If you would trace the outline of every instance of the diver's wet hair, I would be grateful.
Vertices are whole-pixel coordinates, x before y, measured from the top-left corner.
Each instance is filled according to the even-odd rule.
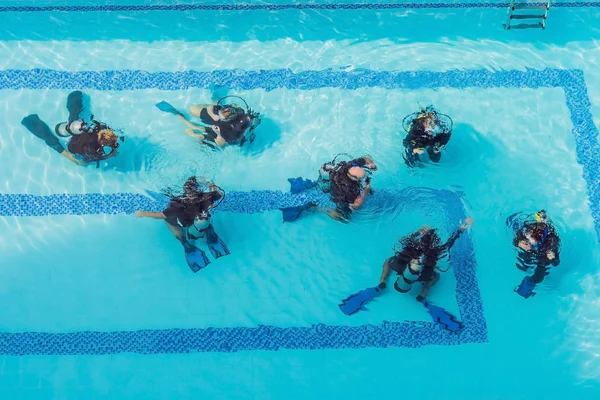
[[[119,140],[124,142],[124,137],[118,135],[118,131],[106,124],[93,119],[91,122],[85,124],[85,132],[90,133],[97,134],[104,130],[110,131],[111,134],[106,137],[102,137],[98,140],[101,146],[108,146],[115,149],[119,147]]]
[[[333,171],[330,172],[331,184],[330,194],[335,203],[341,203],[350,204],[354,203],[361,193],[361,183],[348,177],[349,170],[353,165],[348,162],[340,162]]]
[[[398,251],[397,249],[403,249],[410,248],[420,252],[425,253],[430,249],[440,246],[441,240],[437,232],[437,229],[428,229],[425,233],[417,232],[399,239],[398,245],[394,249]]]
[[[223,193],[216,191],[204,191],[208,188],[199,182],[195,175],[187,179],[183,186],[183,193],[179,193],[171,188],[167,188],[163,193],[172,200],[180,203],[188,211],[199,213],[203,211],[207,211],[213,204],[223,198]]]

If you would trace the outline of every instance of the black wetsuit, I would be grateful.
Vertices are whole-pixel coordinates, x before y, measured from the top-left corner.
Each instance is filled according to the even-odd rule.
[[[431,161],[435,162],[439,162],[441,158],[441,153],[440,149],[444,146],[447,145],[450,139],[450,133],[446,133],[444,132],[433,135],[428,132],[425,126],[426,118],[415,118],[412,122],[409,134],[406,137],[403,142],[406,149],[406,154],[405,156],[407,164],[412,165],[419,160],[418,154],[413,153],[413,149],[426,149],[427,152]]]
[[[336,210],[346,219],[350,219],[353,209],[349,206],[352,204],[360,197],[363,187],[361,182],[353,180],[347,176],[349,169],[356,166],[363,168],[367,163],[364,158],[358,158],[347,162],[342,162],[338,163],[335,169],[330,172],[330,179],[331,183],[330,192],[331,199],[336,205]]]
[[[166,221],[170,224],[175,226],[188,227],[192,226],[196,217],[199,213],[199,208],[190,204],[186,204],[184,201],[179,198],[173,198],[170,202],[165,210],[163,210],[163,214],[166,216]]]
[[[229,144],[243,144],[246,130],[252,125],[252,119],[241,110],[233,119],[226,121],[220,120],[215,122],[209,114],[207,108],[203,108],[201,111],[200,118],[205,124],[215,125],[219,127],[220,133],[224,140]],[[206,128],[207,136],[205,138],[213,143],[218,135],[210,128]],[[215,105],[213,108],[215,114],[216,114],[225,107]]]
[[[517,267],[525,272],[534,267],[534,272],[530,280],[533,283],[541,283],[549,273],[550,266],[558,266],[560,263],[560,239],[552,226],[542,222],[530,222],[524,224],[523,228],[518,231],[513,241],[513,245],[518,248]],[[538,248],[527,251],[518,247],[518,242],[523,241],[527,242],[526,233],[536,229],[548,229],[548,233]],[[551,250],[555,256],[552,260],[548,259],[547,254]]]
[[[108,157],[104,152],[104,147],[98,142],[98,136],[96,132],[91,131],[76,135],[73,135],[69,141],[67,146],[69,151],[74,154],[81,156],[86,163],[89,162],[99,161]]]
[[[444,257],[464,231],[459,228],[451,235],[447,242],[441,245],[432,245],[425,248],[419,243],[422,237],[422,233],[415,232],[404,240],[409,244],[400,251],[386,261],[390,269],[394,270],[398,275],[402,275],[405,269],[412,259],[417,259],[422,256],[424,256],[423,268],[417,281],[423,282],[427,282],[439,275],[435,270],[438,261]],[[434,230],[430,235],[434,235],[432,243],[439,242],[439,237]]]

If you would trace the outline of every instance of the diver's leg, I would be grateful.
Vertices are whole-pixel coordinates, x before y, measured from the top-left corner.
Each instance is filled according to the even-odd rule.
[[[202,110],[208,107],[210,105],[204,104],[195,104],[189,107],[191,108],[189,109],[190,113],[192,116],[200,118]]]
[[[533,274],[530,279],[530,282],[537,284],[541,283],[544,280],[545,276],[549,274],[549,270],[545,265],[541,264],[539,264],[535,269]]]
[[[385,284],[385,282],[390,273],[391,269],[389,265],[389,264],[393,257],[389,257],[384,263],[381,276],[380,277],[379,285]]]
[[[420,294],[421,297],[426,298],[431,287],[433,287],[438,281],[440,277],[439,273],[435,272],[434,271],[434,276],[432,279],[425,283]]]
[[[175,236],[177,239],[182,240],[184,239],[184,235],[183,230],[181,227],[170,224],[172,223],[167,222],[166,223],[168,227]]]

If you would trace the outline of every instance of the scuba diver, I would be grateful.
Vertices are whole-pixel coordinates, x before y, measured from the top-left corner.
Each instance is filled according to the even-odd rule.
[[[185,182],[182,195],[176,195],[170,190],[166,194],[170,199],[168,206],[161,212],[138,211],[134,214],[138,217],[145,217],[165,220],[166,224],[175,236],[182,244],[185,250],[185,256],[190,268],[195,273],[207,266],[210,262],[204,251],[189,242],[202,238],[206,238],[207,244],[211,253],[215,259],[231,254],[229,249],[216,233],[212,225],[212,217],[210,210],[216,208],[225,199],[225,192],[211,181],[207,183],[207,190],[206,192],[196,177],[192,176]]]
[[[378,168],[369,156],[365,156],[347,161],[343,161],[337,162],[337,157],[343,154],[338,154],[333,160],[324,164],[320,169],[317,184],[323,192],[330,194],[330,199],[336,206],[335,210],[330,208],[326,209],[318,208],[334,219],[342,221],[347,221],[350,219],[352,212],[362,206],[367,196],[371,191],[370,174]]]
[[[49,147],[78,165],[84,165],[95,162],[98,168],[100,161],[108,159],[118,154],[119,142],[124,140],[124,136],[118,136],[115,130],[106,124],[93,119],[93,115],[87,120],[80,115],[84,109],[83,100],[83,92],[74,90],[67,98],[67,108],[69,115],[67,122],[58,123],[54,130],[56,137],[51,131],[47,124],[40,119],[36,113],[24,118],[21,123],[33,134],[44,141]],[[67,149],[61,143],[58,137],[68,138]]]
[[[423,287],[416,299],[420,303],[427,309],[432,318],[434,323],[451,332],[459,332],[463,327],[463,323],[456,318],[453,314],[431,302],[426,298],[432,286],[436,284],[439,279],[440,275],[436,270],[438,261],[447,255],[450,249],[465,230],[471,227],[473,222],[473,218],[467,218],[464,223],[452,234],[446,243],[441,244],[441,240],[436,230],[425,226],[418,231],[399,240],[400,249],[395,248],[395,255],[385,261],[378,286],[364,289],[343,299],[339,305],[340,310],[347,315],[352,315],[361,310],[366,310],[365,305],[372,300],[382,294],[387,287],[386,280],[392,269],[398,274],[394,287],[399,293],[407,293],[412,289],[412,285],[417,282],[423,282]]]
[[[242,146],[246,141],[253,142],[255,138],[254,131],[261,122],[260,113],[253,111],[248,105],[245,100],[237,96],[225,96],[213,105],[191,105],[189,114],[200,119],[202,123],[200,124],[189,122],[183,114],[168,103],[163,101],[155,105],[161,110],[176,115],[179,120],[186,126],[185,133],[200,140],[204,143],[214,148],[222,148],[228,145],[238,145]],[[224,101],[231,98],[235,98],[241,100],[245,107],[233,103],[229,104]]]
[[[318,188],[317,190],[330,194],[330,199],[335,205],[335,209],[327,207],[323,208],[313,202],[298,206],[281,209],[284,222],[291,222],[299,219],[303,212],[315,208],[336,220],[346,222],[350,219],[352,212],[360,207],[364,202],[367,195],[372,192],[369,175],[378,168],[369,156],[365,156],[347,161],[337,162],[337,158],[342,155],[350,156],[344,153],[340,153],[331,161],[325,163],[319,170],[319,176],[317,180],[313,181],[299,177],[287,179],[291,186],[290,192],[296,194],[309,189]]]
[[[532,269],[534,270],[533,275],[525,277],[515,291],[519,295],[527,299],[535,295],[534,290],[537,284],[541,283],[549,271],[549,266],[558,266],[560,263],[560,239],[554,226],[548,217],[545,210],[540,210],[531,216],[521,213],[515,213],[508,217],[506,223],[509,228],[513,230],[515,235],[513,240],[513,244],[518,250],[517,262],[516,267],[523,271],[528,272]]]
[[[406,293],[410,291],[413,283],[422,282],[423,287],[417,299],[420,303],[426,298],[431,288],[436,284],[440,277],[436,270],[438,261],[447,255],[450,249],[465,230],[471,227],[473,223],[473,218],[467,218],[464,224],[454,231],[446,243],[442,244],[436,229],[425,226],[418,231],[399,240],[400,249],[395,249],[395,255],[385,261],[380,279],[379,286],[382,289],[386,287],[386,280],[392,270],[396,272],[398,276],[393,287],[400,293]],[[443,272],[448,270],[439,270]]]
[[[404,130],[408,133],[403,142],[405,149],[405,161],[408,166],[414,166],[416,162],[420,161],[419,156],[426,150],[432,162],[439,162],[441,158],[441,152],[449,142],[451,135],[453,124],[452,119],[447,115],[439,113],[432,106],[428,106],[420,111],[412,113],[404,118],[402,123]]]

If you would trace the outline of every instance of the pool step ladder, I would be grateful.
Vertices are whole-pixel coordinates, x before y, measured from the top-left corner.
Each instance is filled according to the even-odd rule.
[[[546,4],[540,3],[536,3],[520,2],[515,0],[511,0],[509,6],[507,22],[503,25],[506,30],[515,29],[523,29],[538,28],[545,29],[547,16],[551,5],[551,0],[548,0]],[[515,24],[511,24],[515,20],[530,20],[526,22]]]

